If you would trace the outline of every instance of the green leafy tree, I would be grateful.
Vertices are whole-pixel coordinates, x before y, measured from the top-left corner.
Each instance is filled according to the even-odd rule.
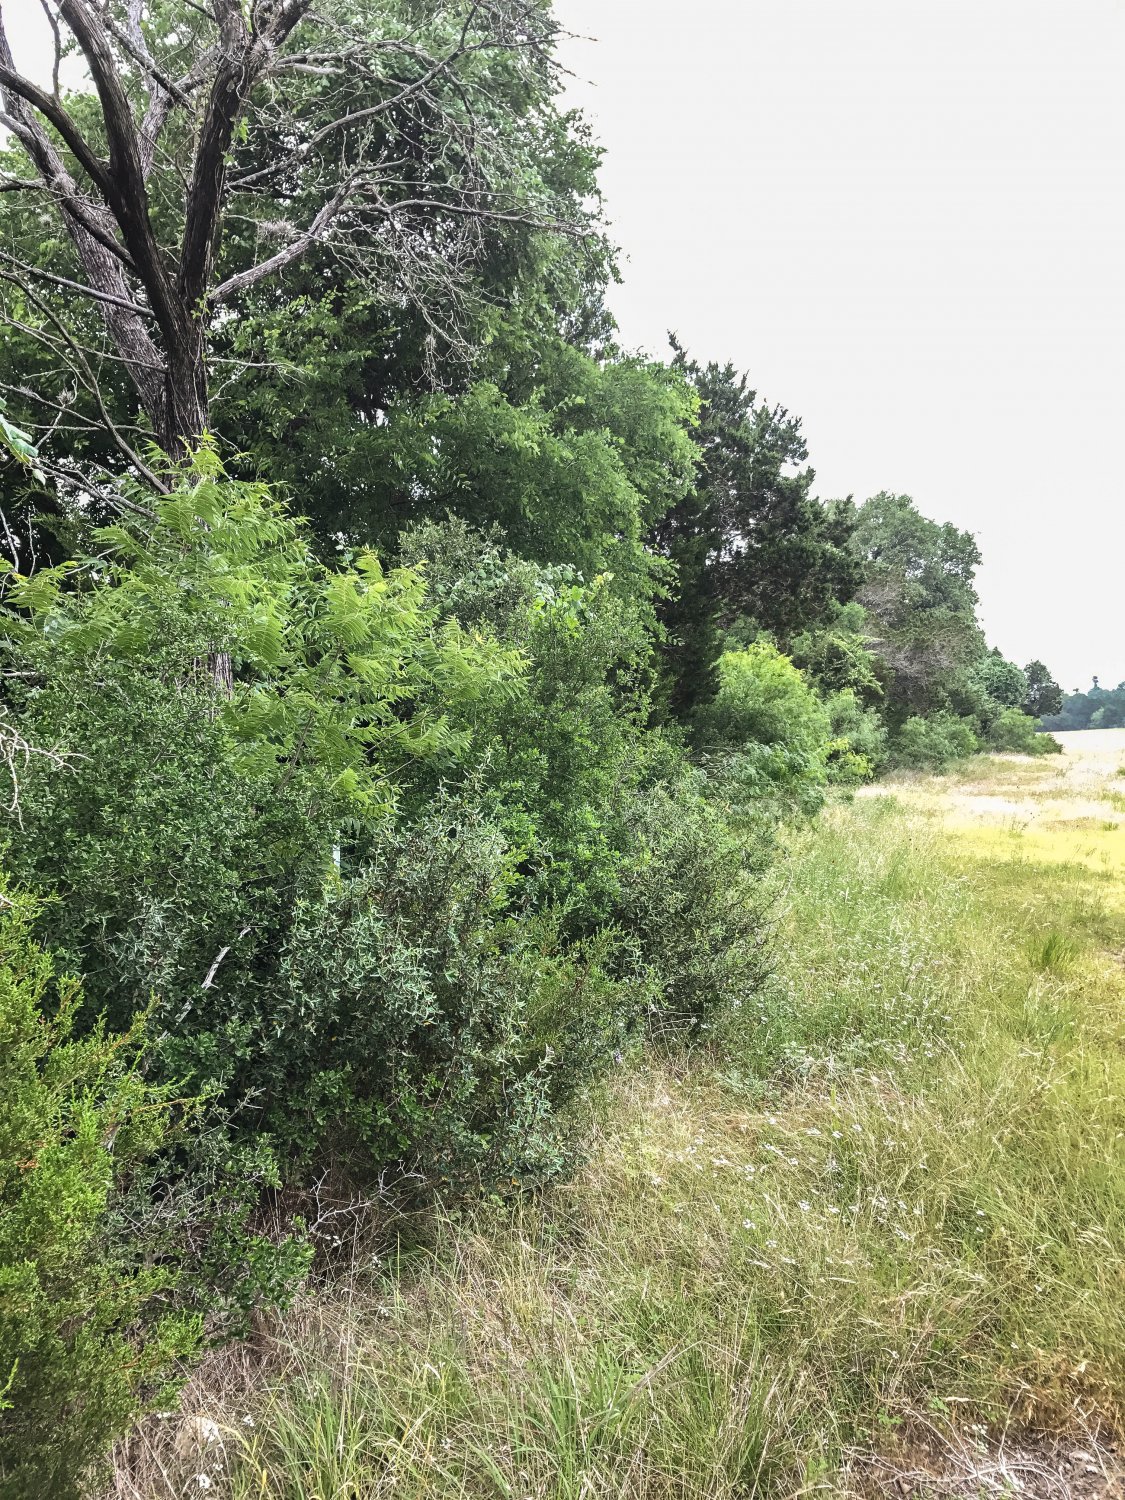
[[[475,310],[490,281],[512,279],[509,259],[542,299],[575,277],[550,271],[559,235],[584,238],[590,226],[592,151],[579,126],[556,108],[555,23],[546,4],[376,4],[363,0],[333,0],[314,11],[307,0],[245,8],[233,0],[209,8],[167,0],[143,12],[125,1],[61,0],[51,13],[60,50],[80,54],[91,86],[67,99],[19,72],[0,19],[0,94],[11,131],[14,179],[43,189],[51,220],[15,203],[13,244],[46,241],[40,251],[4,262],[10,321],[41,355],[34,384],[24,369],[20,386],[46,413],[68,383],[82,389],[82,415],[158,490],[161,478],[128,435],[137,416],[165,451],[177,457],[211,426],[211,380],[216,358],[273,362],[267,333],[302,284],[284,286],[289,272],[305,273],[302,321],[322,336],[333,313],[366,303],[376,324],[404,321],[424,363],[440,346],[465,353],[486,322]],[[247,309],[257,313],[258,341],[224,333]],[[377,364],[387,345],[368,336],[363,351]]]
[[[974,537],[948,523],[940,525],[923,516],[908,496],[881,493],[860,506],[853,542],[864,564],[865,576],[859,595],[873,639],[871,649],[880,662],[885,683],[887,714],[893,728],[912,716],[924,716],[945,707],[949,690],[958,676],[984,655],[984,641],[976,616],[975,572],[982,559]]]
[[[1026,677],[1019,667],[1003,658],[999,650],[993,648],[970,666],[954,674],[946,684],[945,707],[970,724],[977,736],[983,740],[990,739],[994,727],[1004,713],[1019,710],[1027,691]]]
[[[1022,706],[1024,712],[1037,720],[1045,715],[1059,714],[1063,706],[1063,692],[1044,663],[1036,659],[1023,668],[1028,686]]]
[[[822,696],[849,690],[866,705],[875,705],[883,700],[884,690],[879,673],[879,665],[872,649],[873,640],[863,607],[857,600],[844,604],[834,603],[821,625],[802,632],[793,640],[790,652],[792,661],[816,686]]]
[[[981,683],[991,700],[1003,709],[1019,709],[1027,697],[1029,685],[1026,673],[1014,663],[1006,660],[997,648],[995,648],[974,667],[974,674]]]
[[[721,627],[744,615],[785,647],[796,635],[828,618],[837,600],[848,601],[860,580],[860,568],[849,544],[853,522],[849,504],[823,505],[811,496],[813,477],[800,421],[783,408],[764,403],[732,365],[698,364],[674,341],[674,367],[684,373],[701,405],[697,438],[702,451],[698,479],[693,489],[657,520],[650,533],[653,549],[675,562],[679,583],[661,611],[670,640],[666,651],[667,699],[674,712],[681,715],[713,695],[718,685],[717,664],[722,651]]]
[[[374,469],[363,510],[345,519],[355,531],[393,548],[402,530],[448,513],[478,527],[500,527],[509,549],[540,564],[569,564],[588,578],[610,573],[613,593],[639,601],[648,600],[661,587],[662,569],[643,544],[646,529],[686,491],[694,472],[695,451],[689,430],[693,402],[682,380],[665,367],[632,358],[599,362],[554,338],[545,343],[536,372],[506,391],[493,382],[479,382],[457,397],[436,396],[401,404],[382,427],[382,457]]]

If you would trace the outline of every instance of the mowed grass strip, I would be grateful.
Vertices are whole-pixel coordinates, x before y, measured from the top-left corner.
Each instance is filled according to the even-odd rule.
[[[1125,1076],[1122,1043],[1124,918],[1099,863],[1029,859],[1004,828],[951,832],[886,796],[836,808],[795,840],[778,895],[778,972],[767,993],[732,1016],[695,1057],[642,1062],[619,1079],[602,1109],[589,1162],[575,1182],[532,1206],[491,1208],[435,1226],[427,1249],[356,1269],[347,1283],[310,1297],[272,1336],[267,1357],[236,1375],[229,1360],[205,1370],[189,1394],[223,1437],[176,1461],[149,1434],[134,1440],[119,1494],[179,1494],[198,1469],[216,1496],[340,1500],[344,1497],[736,1497],[842,1491],[850,1455],[879,1450],[902,1423],[1018,1425],[1067,1432],[1097,1423],[1120,1428],[1125,1407]]]

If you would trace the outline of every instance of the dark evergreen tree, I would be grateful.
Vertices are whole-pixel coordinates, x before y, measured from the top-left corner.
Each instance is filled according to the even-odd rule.
[[[656,524],[651,533],[652,546],[676,564],[680,585],[665,605],[667,700],[674,713],[684,714],[714,694],[722,627],[744,616],[786,648],[795,635],[828,620],[836,604],[851,599],[861,579],[861,566],[850,545],[855,513],[849,502],[824,505],[811,495],[814,471],[807,466],[808,453],[799,417],[763,401],[731,363],[700,365],[673,338],[674,364],[690,381],[700,401],[698,439],[702,452],[697,485]]]

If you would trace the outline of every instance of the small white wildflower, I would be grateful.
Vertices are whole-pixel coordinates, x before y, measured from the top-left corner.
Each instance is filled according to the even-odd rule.
[[[832,1134],[833,1138],[838,1139],[843,1139],[843,1132],[837,1129],[833,1129]]]
[[[838,1215],[840,1211],[838,1207],[834,1206],[829,1206],[827,1210],[829,1214],[834,1215]]]
[[[756,1226],[755,1222],[748,1219],[743,1219],[743,1228],[747,1230],[754,1229]]]
[[[861,1132],[862,1128],[859,1123],[853,1123],[851,1127],[853,1132]]]
[[[804,1133],[811,1137],[818,1137],[822,1134],[818,1128],[812,1127],[806,1129]]]
[[[212,1480],[206,1473],[199,1473],[194,1476],[194,1483],[199,1490],[206,1491],[212,1487]]]
[[[241,1419],[244,1426],[253,1427],[255,1423],[253,1416],[248,1413]]]

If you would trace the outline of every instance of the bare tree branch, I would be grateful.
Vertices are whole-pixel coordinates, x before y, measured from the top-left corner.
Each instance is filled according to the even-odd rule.
[[[0,256],[12,266],[33,278],[77,292],[98,302],[121,308],[143,317],[152,317],[151,310],[127,298],[121,298],[73,280],[24,263],[4,251],[0,251]]]
[[[123,454],[145,480],[159,493],[168,493],[168,485],[147,465],[127,442],[106,408],[100,384],[90,366],[85,353],[53,309],[28,286],[0,268],[0,279],[16,280],[25,296],[52,325],[76,362],[72,367],[81,372],[84,385],[94,399],[102,423]]]
[[[10,790],[6,810],[9,816],[14,817],[19,827],[23,828],[20,804],[20,776],[28,770],[34,757],[42,758],[57,769],[66,768],[70,757],[61,752],[31,745],[21,733],[8,721],[5,708],[0,703],[0,763],[5,767]]]
[[[52,80],[52,90],[55,100],[60,100],[60,71],[63,46],[61,32],[56,18],[47,0],[40,0],[40,6],[51,30],[53,39]]]
[[[322,207],[306,230],[299,234],[286,246],[276,254],[219,284],[210,294],[210,301],[214,305],[224,302],[301,258],[324,234],[330,224],[341,213],[355,184],[350,181],[340,185],[333,197]]]
[[[90,146],[62,104],[50,94],[15,71],[3,54],[9,51],[6,43],[0,54],[0,88],[9,94],[14,94],[39,111],[55,128],[86,173],[104,195],[110,188],[109,171]]]

